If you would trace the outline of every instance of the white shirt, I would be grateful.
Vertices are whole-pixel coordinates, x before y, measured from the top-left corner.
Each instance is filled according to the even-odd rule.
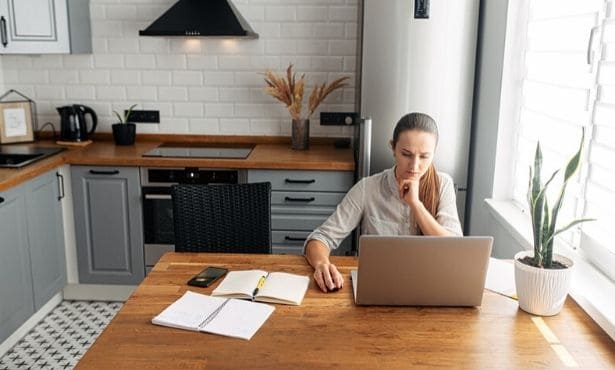
[[[361,223],[361,234],[392,235],[418,235],[414,218],[410,208],[400,197],[393,167],[384,171],[361,180],[351,188],[333,214],[307,237],[305,245],[311,238],[321,241],[331,250],[337,248],[342,241]],[[462,231],[457,211],[453,179],[447,174],[438,172],[440,183],[439,195],[440,199],[436,219],[438,223],[453,234],[461,236]]]

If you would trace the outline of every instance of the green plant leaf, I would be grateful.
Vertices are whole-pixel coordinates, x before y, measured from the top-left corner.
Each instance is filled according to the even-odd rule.
[[[118,112],[114,110],[113,113],[117,116],[118,120],[119,123],[123,123],[123,119]]]
[[[597,220],[594,218],[581,218],[583,219],[578,219],[571,222],[567,225],[559,229],[553,233],[550,237],[549,241],[553,240],[555,236],[571,228],[576,225],[585,222],[589,222]]]

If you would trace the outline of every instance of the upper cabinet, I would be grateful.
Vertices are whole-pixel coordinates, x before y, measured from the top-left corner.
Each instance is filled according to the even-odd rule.
[[[0,54],[32,54],[55,53],[88,53],[92,52],[91,41],[89,0],[0,0]]]

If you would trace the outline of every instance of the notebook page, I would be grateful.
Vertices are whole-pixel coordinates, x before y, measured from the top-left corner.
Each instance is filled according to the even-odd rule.
[[[265,304],[242,300],[234,299],[229,299],[229,301],[219,313],[206,325],[201,330],[211,333],[248,340],[253,336],[269,317],[275,308],[272,306]]]
[[[514,264],[494,258],[490,258],[485,284],[485,288],[494,292],[516,299],[516,289],[514,273]]]
[[[262,270],[245,270],[241,271],[229,271],[223,281],[216,287],[211,294],[213,296],[223,296],[246,295],[251,298],[253,292],[257,285],[260,278],[267,275],[267,272]]]
[[[259,291],[258,295],[259,299],[264,301],[268,298],[272,298],[283,301],[286,303],[300,305],[308,287],[310,279],[306,276],[299,275],[281,272],[274,272],[269,274],[263,287]]]
[[[169,306],[158,315],[151,320],[153,324],[189,330],[198,331],[198,326],[226,300],[223,298],[212,297],[190,291],[186,291],[184,295]]]

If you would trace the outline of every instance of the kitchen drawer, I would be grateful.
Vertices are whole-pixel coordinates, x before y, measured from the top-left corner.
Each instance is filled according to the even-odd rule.
[[[319,214],[274,214],[273,211],[271,216],[272,220],[272,230],[299,230],[310,231],[310,232],[320,225],[328,218],[329,214],[325,215]]]
[[[349,171],[296,171],[274,170],[250,170],[248,173],[248,182],[270,182],[272,185],[272,190],[303,191],[316,191],[339,192],[347,192],[353,184],[354,176],[353,172]]]
[[[277,245],[291,246],[298,247],[302,248],[306,238],[312,231],[299,231],[281,230],[272,231],[272,244]]]
[[[271,210],[272,215],[294,214],[301,215],[315,215],[330,216],[335,210],[336,206],[328,206],[290,205],[272,205]]]
[[[302,255],[302,249],[303,249],[302,245],[300,246],[277,245],[276,245],[272,245],[272,254],[285,254],[298,255]]]
[[[325,192],[297,192],[275,191],[272,192],[271,201],[272,206],[279,205],[304,206],[336,206],[341,202],[345,195],[345,193],[337,192],[339,193]]]

